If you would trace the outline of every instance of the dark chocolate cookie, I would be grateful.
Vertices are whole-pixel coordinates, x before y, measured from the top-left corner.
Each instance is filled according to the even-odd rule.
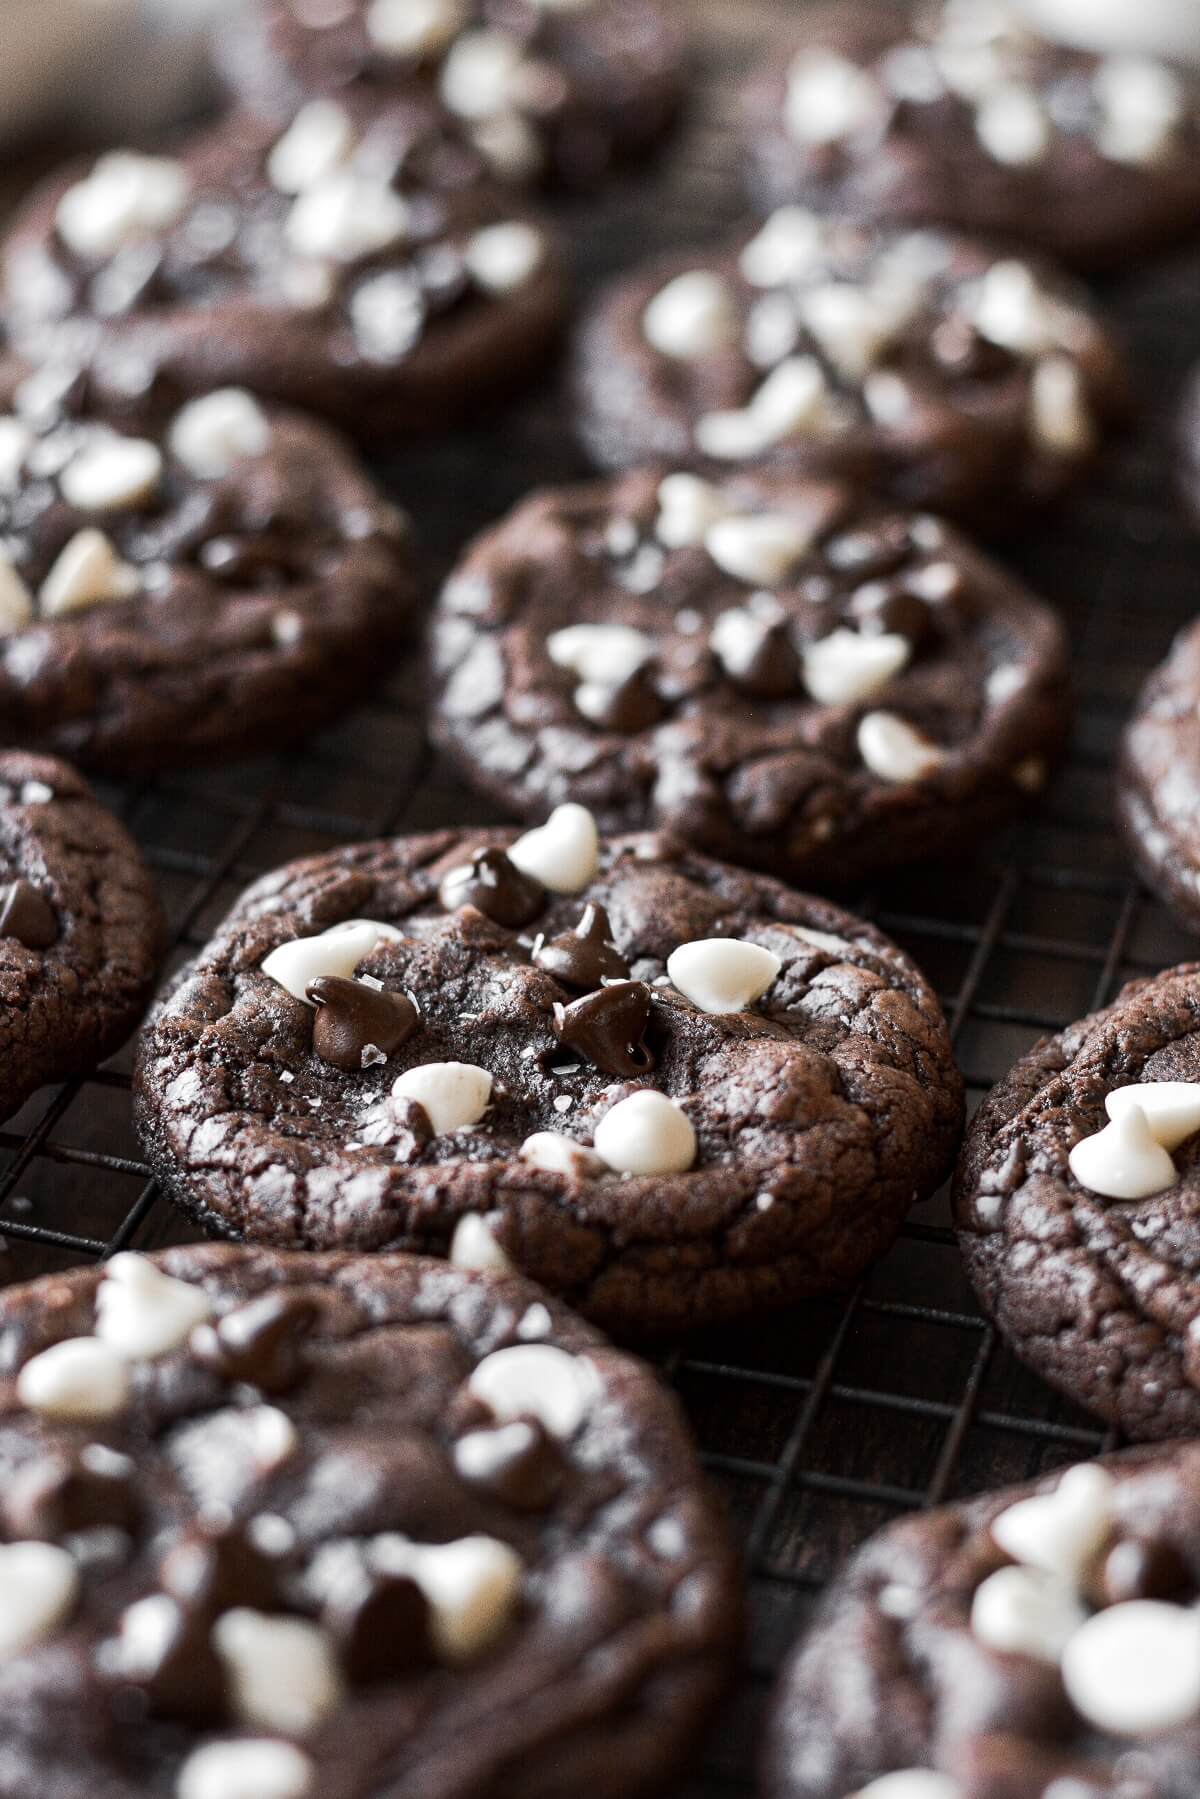
[[[695,475],[644,473],[533,497],[474,546],[444,589],[435,623],[436,733],[470,780],[510,810],[533,819],[568,796],[591,806],[605,829],[666,827],[709,854],[815,885],[844,884],[891,864],[967,849],[1039,791],[1069,729],[1068,648],[1057,617],[938,520],[894,514],[838,485],[763,473],[706,482]]]
[[[383,499],[338,436],[300,415],[264,411],[244,389],[216,390],[182,407],[169,422],[135,438],[101,422],[89,406],[88,381],[54,369],[26,378],[0,407],[0,741],[56,751],[109,770],[138,771],[277,748],[353,702],[389,664],[410,628],[417,585],[408,521]]]
[[[1178,486],[1185,505],[1194,523],[1200,525],[1200,367],[1186,383],[1183,404],[1180,411],[1177,437],[1178,459]]]
[[[1143,878],[1189,928],[1200,929],[1200,621],[1181,632],[1164,664],[1149,678],[1124,735],[1117,784],[1118,815],[1126,841]]]
[[[886,231],[827,221],[797,208],[783,208],[736,250],[671,255],[615,283],[584,324],[577,345],[575,376],[583,441],[600,466],[619,469],[658,459],[708,469],[760,465],[795,473],[856,479],[900,504],[949,512],[993,527],[1010,528],[1014,512],[1057,497],[1086,471],[1127,408],[1126,380],[1119,355],[1080,291],[1046,268],[934,230]]]
[[[626,1330],[671,1331],[845,1284],[892,1242],[910,1205],[938,1185],[958,1138],[963,1098],[938,1001],[911,963],[882,934],[827,904],[699,857],[673,839],[645,835],[599,842],[591,814],[573,804],[521,839],[496,830],[381,841],[298,862],[257,882],[155,1010],[141,1042],[134,1100],[141,1142],[167,1192],[208,1229],[281,1247],[424,1248],[483,1263],[509,1259],[596,1318]]]
[[[853,1559],[826,1598],[812,1632],[784,1670],[774,1701],[765,1762],[765,1799],[1190,1799],[1200,1787],[1200,1448],[1190,1444],[1081,1464],[1044,1479],[903,1520],[875,1536]]]
[[[832,215],[866,221],[933,221],[1035,243],[1076,266],[1115,266],[1200,230],[1200,78],[1134,53],[1095,56],[1044,40],[1003,0],[924,0],[912,8],[848,0],[805,16],[800,34],[750,83],[744,115],[754,192],[765,206],[797,202]]]
[[[415,91],[434,92],[498,175],[506,181],[548,180],[574,187],[590,187],[663,137],[678,108],[685,52],[674,0],[459,0],[343,0],[314,7],[310,0],[265,0],[242,8],[217,35],[217,61],[242,100],[267,117],[286,119],[311,96],[348,93],[379,103]]]
[[[131,838],[71,767],[47,757],[0,751],[0,1118],[10,1117],[39,1086],[83,1071],[117,1051],[135,1028],[152,993],[164,946],[164,922],[155,887]]]
[[[304,107],[284,133],[236,116],[175,159],[118,152],[54,178],[30,200],[3,246],[0,275],[12,347],[35,364],[86,361],[102,409],[115,420],[161,422],[185,400],[228,384],[331,418],[360,438],[391,439],[436,431],[527,379],[552,350],[565,301],[560,258],[545,228],[482,176],[478,156],[423,103],[397,103],[378,111],[321,99]]]
[[[585,1786],[600,1799],[657,1793],[701,1734],[738,1648],[739,1602],[734,1560],[672,1399],[649,1373],[523,1281],[491,1278],[404,1256],[368,1260],[189,1247],[9,1289],[0,1298],[0,1522],[0,1709],[6,1748],[0,1791],[79,1799],[462,1799],[468,1794],[543,1799]]]
[[[1200,965],[1187,964],[1126,987],[1113,1005],[1036,1046],[989,1095],[972,1122],[955,1179],[955,1210],[966,1267],[984,1305],[1018,1355],[1052,1384],[1135,1439],[1200,1433],[1200,1337],[1194,1327],[1200,1295]]]

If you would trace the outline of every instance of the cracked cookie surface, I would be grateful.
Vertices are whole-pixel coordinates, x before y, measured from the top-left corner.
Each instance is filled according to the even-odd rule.
[[[564,809],[585,840],[583,861],[552,871],[545,850],[561,819],[517,842],[509,831],[458,832],[351,847],[282,869],[254,886],[153,1013],[140,1046],[134,1105],[144,1149],[171,1196],[212,1231],[283,1246],[466,1250],[463,1229],[599,1320],[630,1331],[673,1330],[843,1285],[891,1243],[909,1207],[942,1179],[961,1127],[962,1090],[938,1002],[912,964],[882,934],[827,903],[707,860],[665,836],[601,840],[581,807]],[[375,1015],[382,992],[399,1047],[381,1047]],[[556,893],[515,874],[514,859],[559,881]],[[346,1036],[362,1050],[353,1073],[325,1060],[344,1051]],[[343,1008],[327,1044],[321,1010],[295,994]],[[318,964],[327,976],[336,960],[341,987],[304,986]],[[355,939],[325,934],[355,922]],[[365,981],[372,1018],[360,1018]]]
[[[1197,828],[1197,795],[1200,790],[1200,626],[1192,625],[1179,634],[1165,662],[1153,673],[1143,689],[1123,735],[1117,782],[1117,812],[1124,836],[1145,883],[1165,901],[1189,929],[1200,929],[1200,832]]]

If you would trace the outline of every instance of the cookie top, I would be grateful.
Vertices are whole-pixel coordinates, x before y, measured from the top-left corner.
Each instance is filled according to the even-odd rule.
[[[0,1076],[0,1117],[9,1118],[40,1085],[81,1072],[118,1050],[134,1029],[152,993],[164,947],[164,921],[156,890],[132,839],[71,767],[52,758],[0,751]]]
[[[57,1799],[349,1799],[456,1799],[465,1792],[541,1796],[568,1773],[607,1799],[657,1792],[702,1729],[737,1648],[739,1605],[733,1559],[672,1401],[647,1369],[617,1352],[530,1286],[415,1259],[290,1256],[208,1247],[135,1256],[6,1291],[0,1301],[1,1613],[5,1679],[0,1691],[11,1780]]]
[[[134,1103],[141,1141],[168,1193],[211,1230],[281,1246],[431,1249],[460,1258],[508,1258],[597,1318],[627,1330],[673,1330],[844,1283],[892,1241],[911,1203],[937,1186],[959,1135],[962,1093],[938,1001],[912,964],[881,933],[823,902],[699,857],[672,839],[647,835],[599,841],[591,814],[572,804],[520,840],[504,830],[462,832],[357,845],[290,865],[254,885],[153,1013],[140,1045]]]
[[[279,746],[352,701],[393,654],[410,626],[416,581],[408,521],[381,496],[339,438],[310,419],[265,409],[245,390],[213,390],[143,436],[100,422],[88,378],[53,366],[19,382],[0,408],[0,737],[117,771],[140,770]]]
[[[1079,477],[1127,406],[1120,356],[1081,293],[1048,268],[937,230],[892,230],[824,220],[798,207],[786,207],[735,249],[666,257],[615,283],[580,331],[576,361],[581,431],[587,449],[602,466],[620,468],[657,459],[712,469],[752,465],[856,479],[898,502],[1011,526],[1013,507],[1051,500]]]
[[[831,214],[865,221],[930,220],[1035,243],[1077,266],[1108,266],[1195,232],[1200,203],[1200,80],[1161,61],[1130,53],[1096,56],[1042,39],[1006,0],[924,0],[913,8],[852,0],[805,16],[802,35],[753,80],[745,98],[745,127],[753,188],[764,205],[799,202]]]
[[[1200,1649],[1195,1618],[1200,1579],[1200,1448],[1183,1445],[1086,1463],[1032,1483],[903,1520],[878,1534],[854,1558],[829,1592],[812,1632],[785,1669],[774,1700],[764,1771],[767,1799],[1051,1799],[1136,1793],[1145,1799],[1185,1799],[1200,1779]]]
[[[1019,1355],[1044,1378],[1133,1438],[1156,1438],[1200,1432],[1200,1340],[1191,1328],[1200,1299],[1200,964],[1186,964],[1125,988],[1113,1005],[1037,1045],[992,1092],[973,1119],[956,1176],[955,1212],[967,1268],[985,1306]]]
[[[34,364],[86,361],[95,390],[110,417],[160,421],[186,398],[228,384],[332,418],[360,437],[436,431],[489,394],[518,382],[547,351],[564,302],[560,260],[546,229],[485,179],[479,156],[425,102],[396,102],[384,109],[353,108],[348,99],[308,104],[283,133],[237,116],[174,159],[119,151],[54,178],[27,204],[4,245],[0,266],[11,344]]]
[[[679,101],[684,57],[681,22],[671,0],[449,0],[342,0],[314,5],[311,0],[265,0],[256,7],[247,6],[218,33],[217,54],[222,70],[245,101],[269,117],[285,117],[313,94],[359,93],[375,102],[415,91],[434,93],[499,178],[512,182],[550,180],[577,187],[590,187],[622,161],[650,146],[668,127]]]
[[[1200,928],[1200,622],[1181,632],[1164,664],[1156,670],[1144,688],[1123,737],[1117,784],[1118,813],[1125,837],[1144,880],[1191,929]]]
[[[443,592],[435,622],[436,732],[471,782],[528,817],[571,795],[591,806],[606,828],[665,827],[707,852],[799,880],[844,884],[887,865],[965,847],[1039,790],[1069,728],[1068,645],[1056,616],[936,519],[897,514],[838,485],[752,472],[710,482],[686,473],[644,472],[533,497],[471,549]]]

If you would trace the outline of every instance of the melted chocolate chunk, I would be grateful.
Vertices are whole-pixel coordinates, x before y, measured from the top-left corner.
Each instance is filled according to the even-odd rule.
[[[223,1723],[230,1713],[225,1672],[211,1641],[210,1622],[206,1616],[170,1598],[170,1623],[147,1651],[139,1646],[135,1660],[114,1645],[114,1663],[107,1672],[114,1684],[140,1692],[150,1713],[202,1727]]]
[[[539,1422],[531,1419],[523,1419],[496,1430],[478,1433],[478,1441],[487,1446],[488,1454],[459,1467],[461,1476],[515,1509],[527,1511],[542,1511],[551,1504],[562,1486],[566,1471],[564,1456],[559,1446]]]
[[[916,646],[925,641],[933,632],[933,619],[930,607],[920,596],[906,591],[901,584],[871,583],[859,589],[850,602],[849,611],[864,634],[895,633],[907,638]]]
[[[308,998],[317,1006],[313,1034],[313,1048],[322,1061],[345,1072],[358,1073],[378,1058],[367,1053],[374,1048],[385,1060],[418,1029],[420,1021],[416,1007],[405,995],[374,988],[364,982],[328,975],[312,982],[307,989]]]
[[[585,715],[591,724],[623,734],[630,735],[648,728],[661,720],[667,709],[664,701],[653,685],[645,669],[638,669],[619,684],[606,691],[600,704],[589,709]]]
[[[18,1475],[9,1486],[4,1511],[7,1532],[14,1538],[58,1542],[71,1533],[107,1526],[124,1529],[133,1524],[138,1509],[134,1492],[135,1465],[126,1457],[114,1454],[100,1445],[90,1445],[73,1454],[36,1461]]]
[[[296,1294],[267,1293],[226,1314],[215,1326],[202,1326],[192,1336],[193,1351],[199,1362],[228,1379],[246,1382],[269,1394],[285,1393],[295,1386],[304,1369],[303,1341],[315,1319],[316,1310],[311,1302]]]
[[[19,878],[0,889],[0,937],[14,937],[28,948],[35,950],[49,949],[59,940],[60,932],[57,916],[46,898],[27,880]]]
[[[518,929],[534,920],[546,907],[546,892],[540,883],[523,873],[501,849],[488,848],[477,851],[468,865],[451,870],[442,883],[439,893],[440,902],[450,912],[471,904],[493,922],[511,929]]]
[[[531,957],[537,966],[568,987],[583,992],[590,992],[606,980],[626,980],[629,974],[628,964],[611,939],[611,923],[603,905],[590,903],[584,908],[577,926],[538,946]]]
[[[350,1682],[359,1685],[416,1673],[434,1665],[435,1658],[428,1601],[416,1582],[405,1576],[375,1574],[364,1578],[360,1584],[334,1594],[322,1611],[321,1622],[337,1644],[341,1664]]]
[[[579,1052],[604,1072],[623,1076],[642,1075],[654,1066],[654,1058],[642,1039],[649,1020],[651,999],[649,989],[642,982],[622,981],[600,989],[566,1006],[554,1005],[553,1030],[562,1045]]]
[[[801,688],[801,664],[784,621],[758,621],[758,629],[739,636],[734,644],[723,644],[720,660],[729,678],[745,691],[762,698],[784,698],[798,693]]]
[[[163,1588],[187,1613],[201,1615],[210,1622],[223,1612],[239,1605],[267,1611],[279,1608],[279,1564],[254,1545],[240,1527],[218,1532],[195,1528],[184,1535],[165,1556],[160,1573]]]

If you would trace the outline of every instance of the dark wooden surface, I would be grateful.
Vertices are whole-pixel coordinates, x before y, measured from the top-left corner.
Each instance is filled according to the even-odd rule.
[[[1110,286],[1104,297],[1128,342],[1148,405],[1142,431],[1069,512],[1003,549],[1070,621],[1080,699],[1074,751],[1038,815],[955,870],[921,869],[859,896],[861,904],[916,955],[944,996],[973,1100],[1037,1037],[1110,997],[1122,980],[1194,954],[1195,948],[1132,883],[1111,830],[1109,781],[1115,738],[1140,680],[1195,611],[1200,544],[1180,523],[1171,498],[1169,424],[1182,373],[1200,352],[1200,256],[1184,256]],[[1100,1447],[1100,1433],[1021,1371],[982,1326],[961,1273],[940,1196],[917,1213],[902,1242],[856,1293],[683,1344],[664,1358],[745,1547],[754,1618],[745,1676],[696,1773],[675,1799],[720,1799],[752,1792],[759,1714],[772,1669],[802,1624],[813,1595],[851,1548],[898,1511],[1016,1478]],[[490,816],[424,749],[419,665],[414,657],[349,720],[301,750],[246,767],[105,789],[145,846],[170,905],[176,963],[199,944],[244,882],[282,860],[356,837]],[[22,1276],[130,1245],[154,1247],[185,1233],[145,1180],[129,1125],[128,1052],[93,1077],[40,1097],[0,1133],[0,1222]],[[699,38],[696,94],[686,130],[656,170],[608,198],[562,210],[585,297],[605,276],[663,245],[717,240],[744,214],[731,129],[737,73],[796,9],[784,0],[690,0]],[[550,383],[519,409],[383,463],[380,476],[419,519],[436,570],[469,535],[531,487],[582,470],[560,392]],[[26,179],[31,163],[9,159],[5,183]]]

